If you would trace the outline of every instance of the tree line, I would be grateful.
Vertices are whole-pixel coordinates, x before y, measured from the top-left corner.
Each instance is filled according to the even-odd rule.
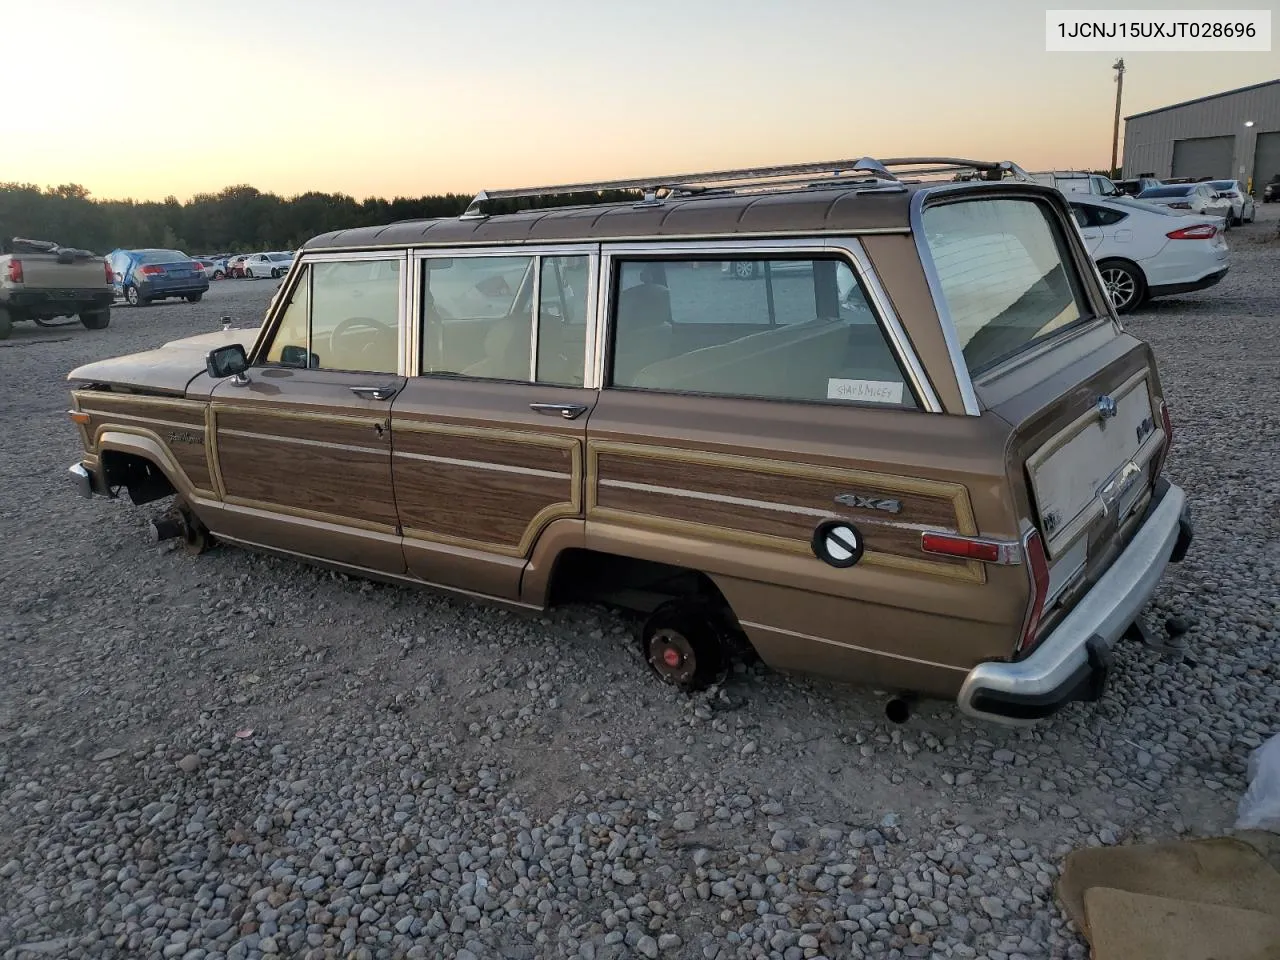
[[[171,196],[162,201],[95,200],[83,186],[70,184],[42,189],[34,184],[0,183],[0,248],[7,253],[13,237],[51,241],[104,254],[116,248],[163,247],[193,254],[297,249],[309,238],[329,231],[413,219],[458,216],[473,199],[472,195],[449,194],[357,200],[349,195],[313,192],[285,198],[247,185],[230,186],[216,193],[199,194],[184,203]],[[486,206],[486,213],[505,213],[520,208],[561,206],[574,203],[619,201],[638,197],[634,192],[610,191],[518,201],[494,201]]]

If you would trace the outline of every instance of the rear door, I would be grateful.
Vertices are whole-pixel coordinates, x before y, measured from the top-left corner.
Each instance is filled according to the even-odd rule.
[[[922,221],[948,314],[979,400],[1014,428],[1007,452],[1010,484],[1041,536],[1051,567],[1050,611],[1056,598],[1061,610],[1109,564],[1133,530],[1136,517],[1150,499],[1166,438],[1162,422],[1162,391],[1149,346],[1117,328],[1083,249],[1073,241],[1059,206],[1046,197],[959,198],[926,206]]]
[[[412,341],[413,371],[392,409],[393,469],[406,564],[411,574],[432,583],[511,600],[519,599],[523,574],[538,543],[577,548],[583,543],[582,505],[584,449],[587,424],[598,395],[588,378],[594,346],[596,249],[595,245],[520,248],[519,253],[466,251],[422,254],[415,259]]]

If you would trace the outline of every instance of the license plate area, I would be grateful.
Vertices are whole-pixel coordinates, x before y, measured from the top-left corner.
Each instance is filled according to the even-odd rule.
[[[1026,463],[1049,559],[1056,560],[1099,520],[1105,518],[1107,527],[1113,531],[1131,511],[1151,485],[1150,461],[1163,443],[1163,432],[1149,389],[1147,371],[1139,372],[1106,395],[1114,402],[1114,415],[1104,415],[1105,401],[1095,404],[1047,441]]]

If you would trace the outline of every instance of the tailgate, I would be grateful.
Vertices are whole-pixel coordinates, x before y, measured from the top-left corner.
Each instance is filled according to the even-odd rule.
[[[1113,338],[1103,349],[1078,357],[1070,366],[1038,379],[1024,393],[995,408],[1014,428],[1009,449],[1011,479],[1026,489],[1032,521],[1040,533],[1049,565],[1050,585],[1045,614],[1057,600],[1070,600],[1075,588],[1094,582],[1124,546],[1136,526],[1131,522],[1148,504],[1166,445],[1160,384],[1148,346],[1125,335]],[[1046,364],[1059,358],[1045,357]]]
[[[17,254],[13,258],[21,261],[23,273],[23,288],[29,291],[45,289],[68,289],[83,290],[108,288],[103,257],[77,259],[69,263],[60,263],[55,256],[46,254]]]

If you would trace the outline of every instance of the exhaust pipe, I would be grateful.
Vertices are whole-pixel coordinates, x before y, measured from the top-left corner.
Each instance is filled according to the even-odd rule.
[[[885,709],[885,715],[890,722],[900,725],[906,723],[910,717],[912,706],[916,698],[910,695],[891,698],[887,703]]]
[[[185,536],[186,532],[185,527],[181,522],[171,517],[167,516],[159,519],[152,519],[149,524],[150,534],[152,542],[157,544],[164,541]]]

